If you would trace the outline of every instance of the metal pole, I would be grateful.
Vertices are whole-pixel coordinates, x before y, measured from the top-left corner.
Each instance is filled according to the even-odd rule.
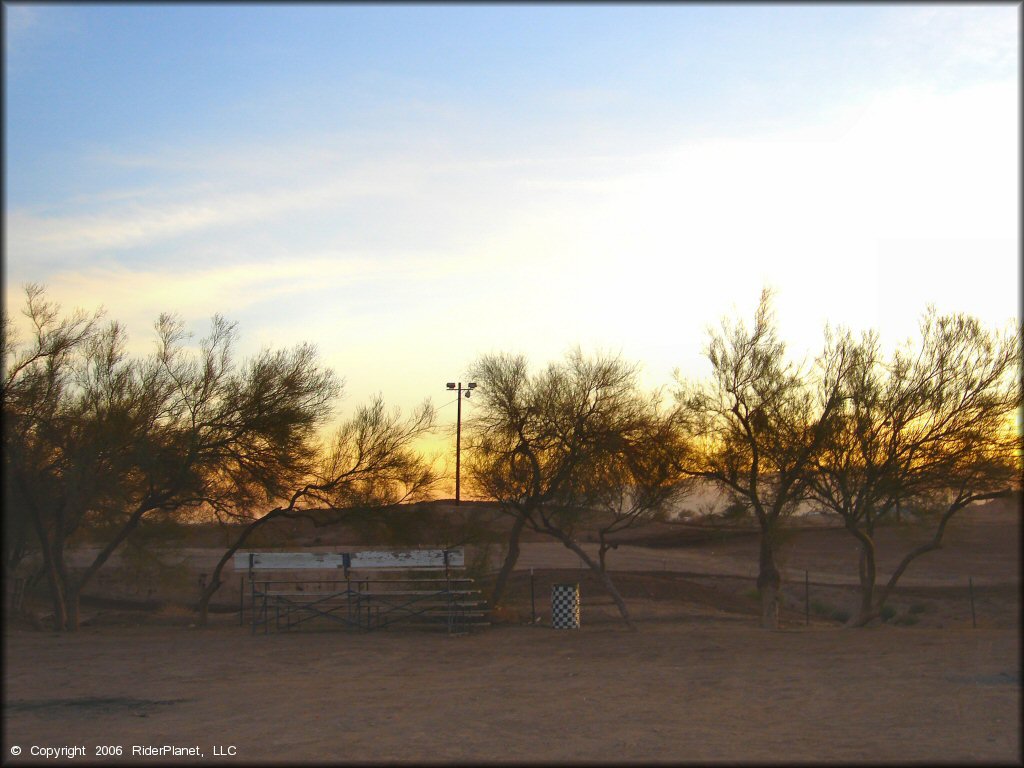
[[[973,587],[973,582],[972,577],[969,577],[969,592],[971,609],[972,619],[972,626],[975,630],[977,627],[976,622],[975,605]]]
[[[454,612],[455,608],[452,591],[450,570],[449,565],[449,552],[446,548],[443,552],[445,572],[445,586],[447,606],[447,627],[449,635],[453,634],[454,624]]]
[[[809,571],[805,570],[805,625],[809,625],[809,579],[808,572]]]
[[[457,413],[457,438],[456,461],[456,477],[455,500],[456,506],[460,505],[460,472],[461,428],[461,412],[462,386],[461,382],[458,382],[457,395],[458,402]]]
[[[240,626],[243,626],[244,622],[244,574],[240,578],[240,600],[239,623]]]
[[[256,600],[255,583],[253,579],[254,553],[249,552],[249,562],[248,575],[251,594],[251,599],[250,603],[251,609],[251,632],[254,636],[256,632],[256,621],[257,617],[256,608]]]

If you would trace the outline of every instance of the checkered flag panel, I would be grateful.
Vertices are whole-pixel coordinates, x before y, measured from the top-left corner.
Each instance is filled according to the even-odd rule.
[[[553,584],[552,589],[552,628],[575,629],[580,628],[580,596],[578,584]]]

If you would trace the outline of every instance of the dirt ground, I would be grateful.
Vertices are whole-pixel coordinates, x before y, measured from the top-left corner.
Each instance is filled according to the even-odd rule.
[[[85,761],[163,763],[172,757],[132,756],[133,747],[196,747],[203,757],[173,757],[176,762],[298,763],[662,762],[969,762],[1021,764],[1020,509],[990,507],[957,522],[944,549],[918,561],[893,600],[895,612],[888,622],[857,631],[841,628],[841,613],[855,598],[856,553],[840,530],[795,532],[785,547],[787,602],[780,631],[759,630],[749,561],[757,541],[746,536],[620,545],[609,561],[638,626],[636,633],[624,629],[611,602],[569,552],[541,542],[529,542],[510,586],[510,602],[490,627],[462,636],[399,627],[378,632],[312,631],[252,634],[228,608],[239,593],[228,588],[209,628],[196,628],[193,613],[141,582],[117,585],[117,567],[103,589],[149,600],[147,610],[132,610],[97,593],[84,607],[88,625],[68,636],[9,622],[4,647],[4,764],[48,762],[31,749],[85,747]],[[550,584],[578,581],[583,601],[580,630],[550,628]],[[184,590],[217,556],[214,550],[179,560],[177,590]],[[915,536],[895,532],[882,538],[883,572]],[[122,747],[121,757],[96,755],[100,747]],[[531,625],[531,569],[538,623]],[[972,618],[967,580],[974,584],[975,610]]]
[[[303,633],[250,636],[234,626],[202,630],[174,627],[85,630],[75,636],[8,635],[4,750],[20,744],[23,762],[30,746],[85,746],[91,759],[96,746],[198,746],[207,759],[245,762],[504,762],[903,761],[1014,762],[1021,760],[1019,634],[1010,630],[902,630],[886,627],[856,632],[817,628],[766,633],[730,617],[692,615],[686,620],[647,623],[635,634],[609,624],[572,631],[510,625],[456,638],[411,630],[375,634]],[[212,756],[217,747],[235,747],[235,758]]]

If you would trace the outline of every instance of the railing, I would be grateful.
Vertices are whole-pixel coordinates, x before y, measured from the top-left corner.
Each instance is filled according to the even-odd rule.
[[[346,628],[368,631],[399,624],[443,626],[451,634],[466,633],[471,627],[486,625],[487,614],[485,605],[471,578],[455,575],[465,565],[462,549],[342,553],[237,553],[234,567],[246,570],[249,584],[251,631],[287,630],[309,623],[332,623]],[[331,574],[318,578],[261,578],[267,571],[305,573],[316,570]],[[335,578],[340,569],[344,578]],[[389,571],[396,575],[385,579]]]

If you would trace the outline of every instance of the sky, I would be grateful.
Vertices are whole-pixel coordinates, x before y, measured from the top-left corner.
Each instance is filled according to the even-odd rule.
[[[1000,329],[1017,317],[1020,243],[1019,7],[1012,4],[496,5],[41,4],[4,2],[4,304],[11,316],[21,310],[25,283],[40,283],[65,309],[100,307],[128,327],[133,352],[153,350],[152,323],[161,312],[177,312],[200,339],[216,312],[239,324],[241,354],[311,342],[346,384],[339,418],[376,394],[407,411],[429,396],[446,427],[456,420],[446,381],[467,381],[472,360],[484,352],[522,352],[538,368],[579,344],[585,352],[612,352],[642,364],[644,386],[672,388],[674,370],[698,379],[710,370],[703,356],[708,331],[724,317],[751,319],[763,286],[773,287],[779,330],[795,360],[810,358],[822,347],[824,325],[877,330],[890,346],[914,334],[924,307],[969,313]]]

